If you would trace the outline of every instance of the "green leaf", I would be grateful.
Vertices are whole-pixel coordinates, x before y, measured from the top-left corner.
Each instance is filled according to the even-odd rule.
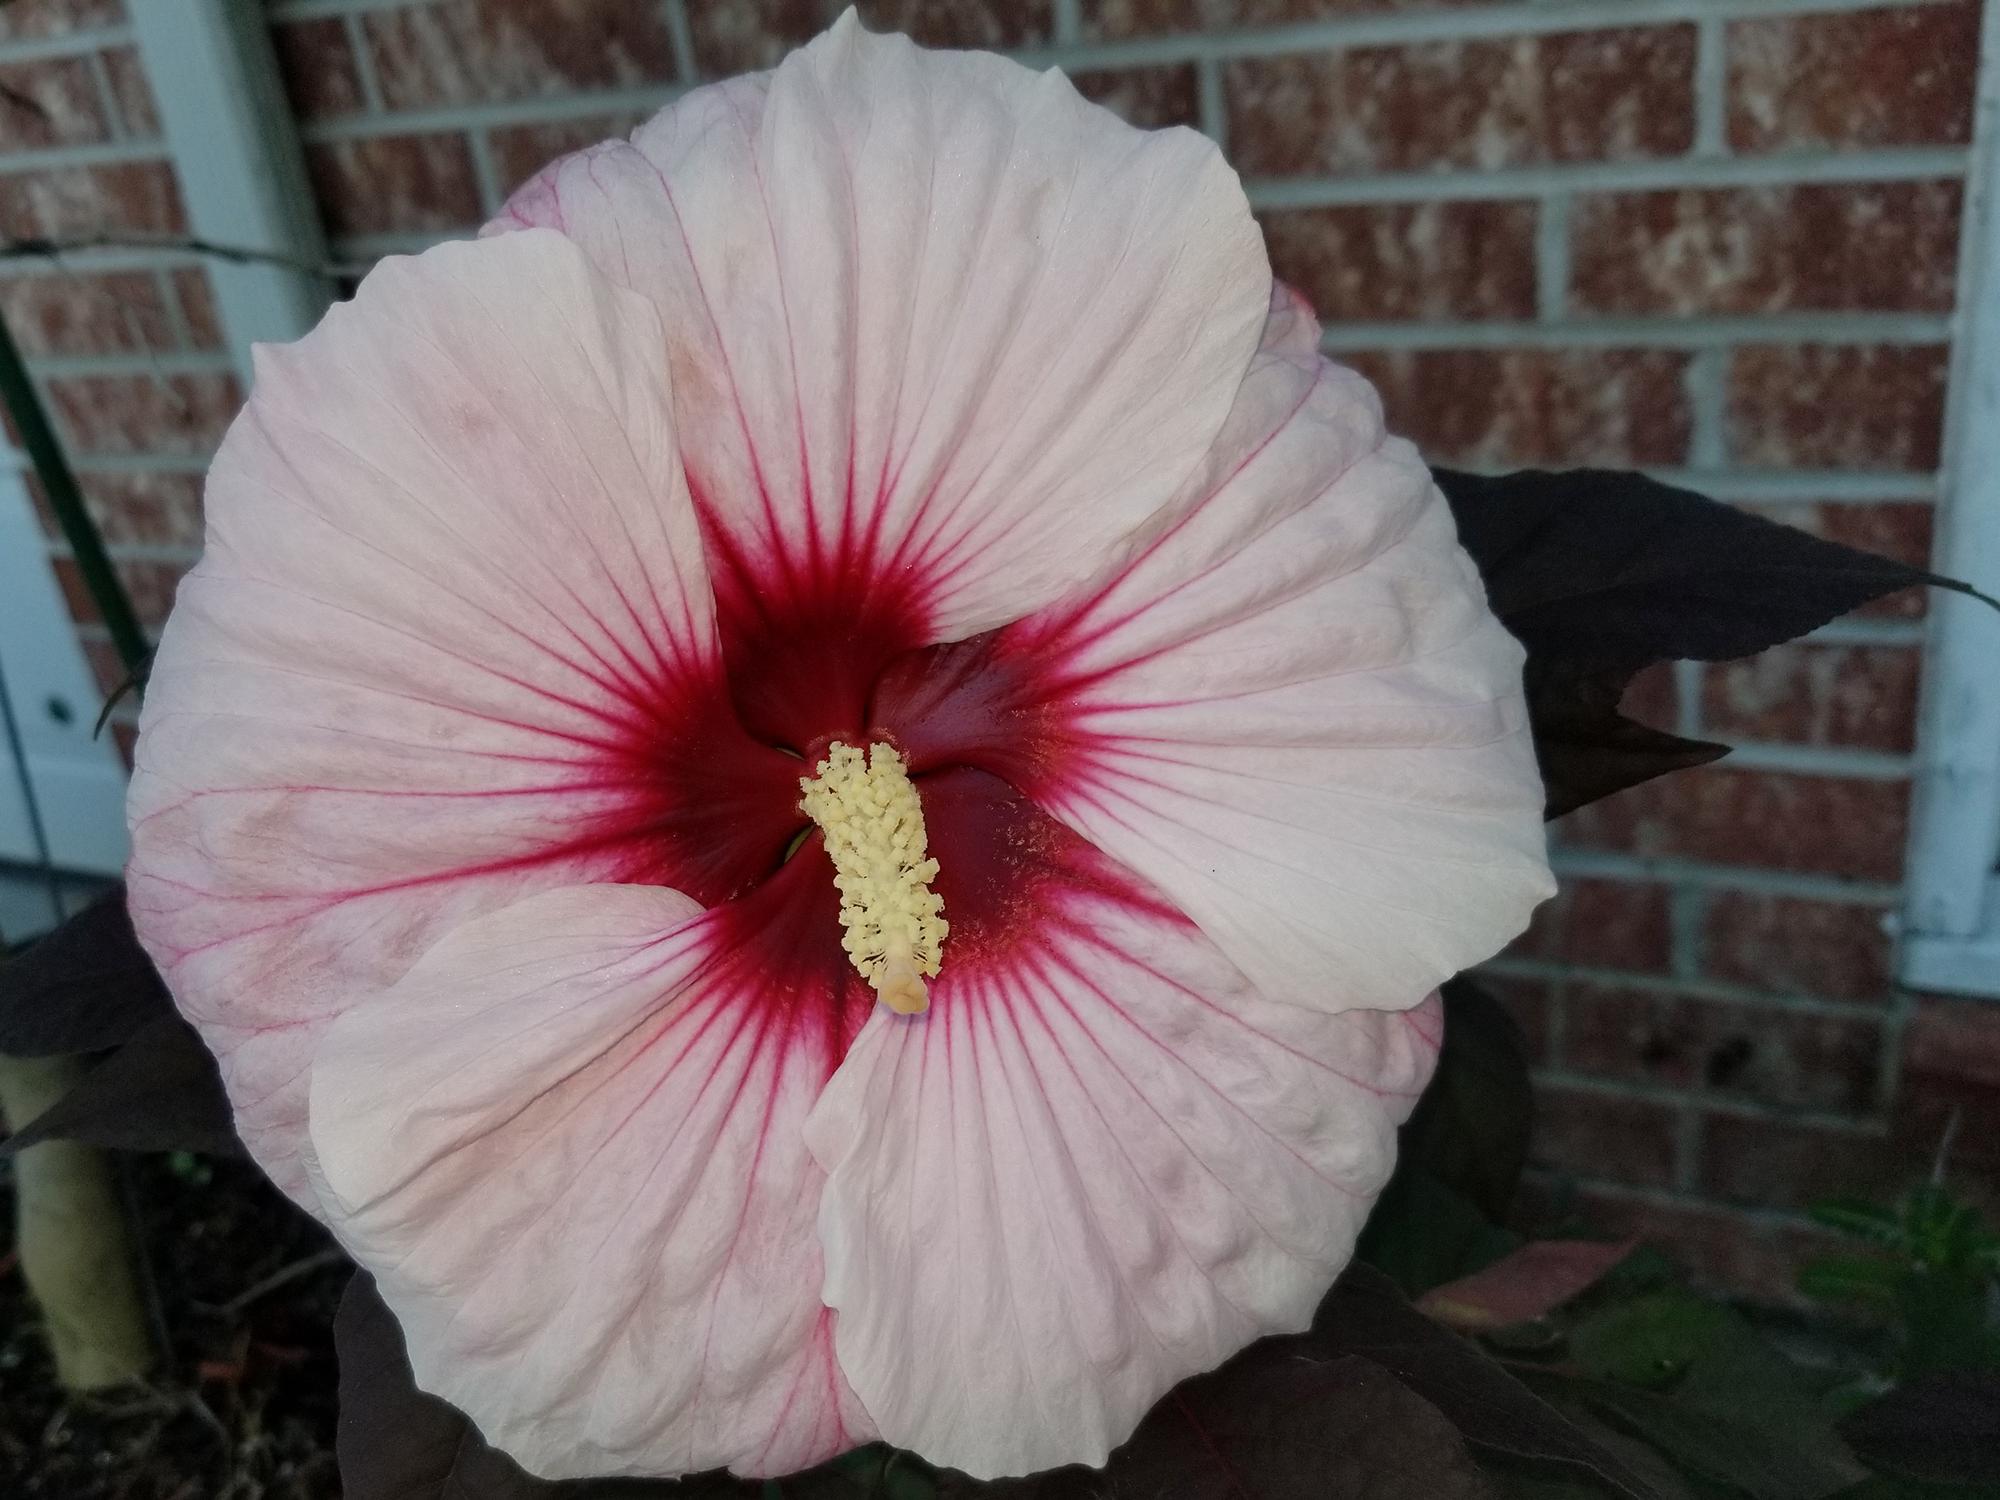
[[[1844,1197],[1813,1204],[1808,1210],[1811,1217],[1820,1224],[1863,1239],[1886,1248],[1901,1249],[1908,1244],[1902,1215],[1893,1209],[1860,1198]]]
[[[1890,1310],[1897,1305],[1905,1272],[1897,1263],[1879,1256],[1853,1255],[1826,1255],[1806,1262],[1797,1272],[1797,1286],[1804,1295],[1821,1300],[1840,1302],[1858,1302]]]

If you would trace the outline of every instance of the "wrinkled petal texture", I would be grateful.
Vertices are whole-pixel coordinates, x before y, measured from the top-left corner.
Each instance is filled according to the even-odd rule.
[[[725,608],[750,608],[759,592],[812,590],[830,579],[909,596],[927,640],[952,639],[1009,622],[1091,576],[1115,546],[1171,497],[1218,431],[1265,318],[1270,281],[1262,243],[1237,182],[1212,144],[1188,130],[1142,133],[1082,99],[1059,72],[1035,73],[990,54],[922,52],[902,37],[869,37],[850,15],[771,74],[698,91],[633,135],[556,163],[514,198],[497,225],[551,224],[578,241],[606,274],[658,302],[671,340],[677,411],[692,484],[717,540]]]
[[[1158,893],[980,772],[953,772],[933,784],[926,816],[940,838],[964,845],[980,823],[1011,828],[1021,900],[1036,911],[998,962],[943,967],[926,1017],[914,1020],[877,1009],[814,1111],[807,1138],[830,1176],[819,1216],[839,1362],[886,1439],[983,1478],[1103,1460],[1165,1391],[1264,1334],[1305,1328],[1393,1165],[1395,1133],[1433,1069],[1440,1026],[1434,1003],[1409,1011],[1328,1013],[1270,1002]]]
[[[750,842],[744,862],[768,862],[791,829],[715,828],[700,787],[660,783],[654,757],[673,748],[727,778],[793,777],[795,762],[746,741],[721,700],[713,608],[698,530],[675,456],[658,319],[650,305],[605,283],[561,237],[541,232],[389,262],[299,345],[261,351],[255,394],[230,431],[207,482],[208,545],[164,632],[144,709],[131,796],[130,902],[139,936],[221,1061],[246,1145],[280,1184],[304,1201],[305,1071],[323,1025],[356,997],[393,980],[437,937],[461,921],[541,887],[595,879],[662,879],[706,898],[715,863]]]
[[[418,1384],[472,1413],[487,1437],[543,1477],[674,1474],[728,1465],[750,1474],[786,1473],[871,1439],[874,1430],[835,1364],[813,1221],[822,1176],[804,1147],[803,1124],[828,1074],[828,1039],[804,1032],[755,962],[743,962],[729,918],[661,889],[598,885],[545,893],[455,929],[393,987],[346,1012],[329,1030],[314,1064],[311,1103],[321,1196],[404,1328]]]
[[[1509,941],[1554,888],[1546,865],[1541,792],[1520,684],[1522,652],[1487,609],[1481,583],[1427,470],[1408,443],[1385,437],[1377,398],[1361,378],[1318,357],[1314,320],[1280,288],[1266,335],[1225,428],[1186,491],[1104,576],[1075,596],[993,635],[901,663],[877,697],[878,716],[901,727],[914,765],[974,764],[1006,777],[1098,847],[1155,883],[1269,999],[1321,1009],[1405,1008]]]

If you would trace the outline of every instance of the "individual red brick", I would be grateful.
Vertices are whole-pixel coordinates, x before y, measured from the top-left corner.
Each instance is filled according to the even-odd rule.
[[[1089,39],[1112,39],[1222,29],[1228,27],[1268,27],[1337,17],[1400,11],[1472,7],[1500,0],[1082,0],[1082,32]]]
[[[139,139],[157,139],[163,132],[154,94],[138,49],[130,46],[110,49],[102,54],[112,98],[127,136]]]
[[[1926,1163],[1935,1159],[1949,1136],[1946,1175],[1953,1188],[2000,1213],[2000,1007],[1989,1001],[1920,995],[1904,1037],[1904,1064],[1892,1118],[1893,1137],[1907,1154]]]
[[[1563,991],[1563,1030],[1559,1061],[1566,1070],[1611,1079],[1740,1095],[1767,1104],[1857,1112],[1868,1109],[1877,1097],[1882,1028],[1878,1020],[1603,986],[1575,979]]]
[[[315,144],[307,149],[307,165],[329,234],[336,236],[392,232],[437,232],[471,228],[482,218],[478,185],[467,139],[458,133],[370,137]]]
[[[203,542],[200,476],[180,471],[86,471],[77,477],[87,510],[108,547],[137,546],[183,549],[193,554]]]
[[[625,88],[673,82],[678,72],[662,7],[632,4],[629,0],[435,0],[431,3],[367,12],[361,23],[385,107],[396,110],[498,102],[608,88]]]
[[[1672,351],[1476,349],[1343,353],[1340,358],[1373,381],[1383,394],[1391,429],[1414,439],[1430,459],[1488,468],[1531,464],[1672,465],[1685,460],[1691,423],[1684,385],[1687,355]]]
[[[1154,129],[1177,125],[1194,127],[1199,125],[1199,89],[1193,65],[1165,66],[1076,72],[1069,75],[1079,92],[1142,129]]]
[[[1703,936],[1703,970],[1708,977],[1775,992],[1842,1000],[1884,1002],[1889,996],[1891,942],[1881,909],[1859,904],[1818,901],[1743,891],[1716,891],[1707,900]]]
[[[0,7],[0,38],[6,40],[50,37],[120,25],[127,19],[123,0],[15,0]]]
[[[871,30],[904,32],[925,46],[1001,50],[1049,43],[1053,33],[1053,0],[857,0],[858,14]]]
[[[88,273],[59,271],[0,280],[0,311],[22,351],[33,356],[101,355],[173,349],[175,341],[158,280],[151,272]]]
[[[1642,669],[1630,680],[1620,698],[1618,707],[1621,714],[1652,727],[1673,731],[1679,720],[1680,684],[1674,663],[1663,661]]]
[[[179,563],[148,560],[144,561],[121,560],[116,563],[117,571],[136,615],[149,634],[156,634],[172,607],[179,582],[192,565],[192,561]]]
[[[1844,1129],[1717,1113],[1704,1119],[1698,1153],[1700,1190],[1722,1200],[1763,1208],[1802,1211],[1821,1200],[1844,1195],[1861,1195],[1890,1201],[1923,1175],[1929,1163],[1893,1142],[1884,1129]]]
[[[1916,647],[1856,646],[1798,642],[1765,651],[1755,657],[1703,668],[1703,732],[1728,742],[1743,740],[1849,747],[1892,752],[1907,752],[1913,747],[1922,656]]]
[[[1647,882],[1574,878],[1563,880],[1556,896],[1536,910],[1528,931],[1511,947],[1512,954],[1591,966],[1619,968],[1645,972],[1663,972],[1669,967],[1671,936],[1668,888]]]
[[[1452,167],[1491,169],[1557,162],[1610,160],[1677,155],[1692,147],[1694,34],[1692,26],[1667,26],[1242,59],[1227,64],[1225,79],[1231,150],[1240,170],[1255,175],[1358,173]]]
[[[1671,1186],[1676,1178],[1680,1110],[1660,1103],[1543,1082],[1536,1083],[1530,1160],[1542,1167],[1638,1186]]]
[[[1810,1224],[1776,1221],[1693,1202],[1672,1203],[1639,1198],[1610,1190],[1581,1189],[1571,1198],[1571,1232],[1580,1226],[1606,1234],[1638,1237],[1668,1252],[1698,1286],[1768,1302],[1796,1302],[1797,1269],[1810,1257],[1844,1247],[1842,1241]]]
[[[174,375],[89,376],[53,378],[46,383],[50,403],[73,449],[84,454],[139,453],[206,454],[214,448],[242,399],[234,378],[223,374],[178,374]]]
[[[295,113],[306,120],[320,120],[360,112],[367,104],[359,68],[345,21],[337,16],[276,24],[270,31],[286,93]]]
[[[817,0],[689,0],[687,10],[696,69],[705,77],[717,77],[774,66],[789,51],[807,41],[825,27],[827,17]]]
[[[1743,508],[1825,539],[1885,556],[1914,567],[1928,568],[1931,558],[1936,507],[1927,502],[1820,503],[1747,506]],[[1908,619],[1922,618],[1927,611],[1928,592],[1920,587],[1898,591],[1861,607],[1856,613],[1869,616]]]
[[[1808,346],[1745,346],[1736,350],[1730,364],[1725,420],[1728,449],[1738,461],[1755,465],[1928,471],[1938,464],[1948,355],[1942,346]]]
[[[190,564],[124,560],[113,564],[120,582],[137,616],[150,633],[157,630],[171,608],[175,589]],[[71,617],[83,626],[101,625],[101,614],[73,558],[54,558],[52,566]],[[95,664],[100,685],[108,693],[124,683],[126,673],[114,654],[111,660]]]
[[[162,160],[106,165],[54,168],[0,176],[0,237],[83,238],[100,234],[141,234],[174,235],[186,233],[185,211],[171,167]]]
[[[1571,207],[1571,294],[1578,311],[1620,314],[1762,313],[1790,311],[1948,311],[1953,304],[1962,192],[1957,181],[1811,185],[1584,196]]]
[[[79,56],[0,65],[0,152],[98,143],[110,139],[112,132],[104,101],[87,61]]]
[[[1824,874],[1859,880],[1893,881],[1900,878],[1908,820],[1909,786],[1903,781],[1734,769],[1726,762],[1680,773],[1627,790],[1566,816],[1554,826],[1557,842],[1566,847],[1623,851],[1651,857],[1677,857],[1776,870]]]
[[[1478,986],[1499,1001],[1521,1027],[1528,1057],[1531,1063],[1539,1065],[1550,1060],[1551,1018],[1554,1007],[1553,981],[1483,970],[1475,974]]]
[[[136,723],[115,717],[107,724],[107,729],[118,749],[128,773],[134,765],[138,731]]]
[[[1979,54],[1979,0],[1959,0],[1952,4],[1899,6],[1850,13],[1759,18],[1732,23],[1727,33],[1729,138],[1735,150],[1756,151],[1961,143],[1969,141]]]
[[[1536,306],[1535,238],[1538,209],[1528,202],[1467,202],[1453,203],[1351,205],[1270,212],[1262,217],[1274,274],[1303,293],[1326,321],[1533,317]]]
[[[532,122],[493,128],[487,132],[487,146],[497,177],[509,193],[551,161],[600,142],[629,135],[648,116],[642,111],[628,111],[548,122]]]
[[[186,265],[171,272],[171,281],[191,346],[202,350],[217,350],[223,347],[224,337],[210,277],[206,267]]]

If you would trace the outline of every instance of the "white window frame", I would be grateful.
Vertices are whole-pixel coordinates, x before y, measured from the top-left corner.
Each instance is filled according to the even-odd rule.
[[[1931,609],[1900,976],[1912,988],[2000,998],[2000,612],[1962,595],[1937,591]],[[1959,286],[1934,568],[2000,598],[2000,139],[2000,18],[1989,8],[1984,26],[1975,146],[1967,179]]]

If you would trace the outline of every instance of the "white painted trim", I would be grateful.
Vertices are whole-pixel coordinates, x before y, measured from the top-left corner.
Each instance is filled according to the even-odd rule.
[[[2000,996],[2000,900],[1995,897],[2000,856],[2000,614],[1965,597],[1940,591],[1932,606],[1907,897],[1903,977],[1913,984]],[[1955,344],[1948,405],[1935,568],[2000,596],[2000,15],[1988,9],[1983,39],[1975,168],[1970,179],[1960,272],[1961,323]]]
[[[125,768],[111,739],[91,736],[102,700],[55,581],[19,466],[0,469],[0,659],[4,659],[7,695],[20,733],[28,777],[53,862],[63,870],[114,875],[123,864],[127,848],[124,815]],[[0,740],[0,861],[34,863],[40,855],[7,746]],[[65,706],[66,718],[52,716],[51,702]]]
[[[307,267],[325,262],[324,240],[262,10],[235,0],[151,0],[132,6],[132,25],[156,99],[195,235],[212,241],[277,253]],[[215,262],[209,268],[226,339],[240,372],[248,379],[252,343],[295,339],[311,328],[330,300],[332,286],[316,275],[285,266]]]

